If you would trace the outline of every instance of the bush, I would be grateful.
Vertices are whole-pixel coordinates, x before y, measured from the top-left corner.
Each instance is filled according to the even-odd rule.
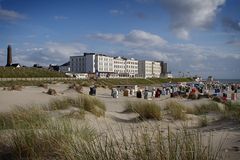
[[[52,95],[57,95],[57,93],[55,89],[49,88],[47,92],[47,94]]]
[[[171,101],[166,104],[166,108],[169,112],[170,115],[176,120],[186,120],[186,107],[182,104],[179,103],[175,101]]]
[[[139,101],[137,102],[126,102],[125,108],[125,112],[135,112],[139,114],[140,116],[140,118],[145,119],[153,119],[160,120],[161,118],[161,112],[160,105],[159,107],[156,103],[147,101],[148,102],[144,101]]]

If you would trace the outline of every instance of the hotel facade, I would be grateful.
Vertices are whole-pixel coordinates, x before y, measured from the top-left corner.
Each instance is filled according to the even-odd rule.
[[[132,58],[130,59],[125,58],[118,56],[119,57],[114,57],[102,54],[90,53],[85,53],[81,56],[70,56],[70,68],[71,72],[75,74],[78,73],[94,73],[99,77],[120,78],[126,77],[145,78],[159,77],[164,74],[161,72],[163,71],[162,64],[166,64],[161,61],[151,61],[143,60],[139,61]],[[166,70],[168,69],[163,69]]]

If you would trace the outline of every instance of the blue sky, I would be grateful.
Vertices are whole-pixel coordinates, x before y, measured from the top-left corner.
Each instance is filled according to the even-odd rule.
[[[217,78],[240,78],[240,0],[0,0],[0,65],[6,65],[6,49],[8,44],[11,44],[13,49],[13,61],[30,66],[36,63],[43,65],[54,64],[62,64],[67,61],[71,55],[80,55],[84,52],[92,52],[103,53],[114,56],[118,55],[136,59],[163,60],[168,63],[169,69],[177,76],[179,72],[184,73],[188,72],[192,75],[201,75],[205,77],[212,75]]]

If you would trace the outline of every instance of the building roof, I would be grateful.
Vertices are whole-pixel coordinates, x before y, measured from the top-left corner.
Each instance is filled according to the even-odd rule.
[[[67,62],[61,65],[62,66],[70,66],[70,61]]]

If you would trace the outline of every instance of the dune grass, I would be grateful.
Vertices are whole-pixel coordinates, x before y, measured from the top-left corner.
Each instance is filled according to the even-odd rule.
[[[225,103],[225,108],[224,117],[229,119],[233,119],[239,121],[240,121],[240,102],[236,102],[228,101]]]
[[[80,95],[76,98],[67,97],[63,99],[55,99],[51,101],[50,102],[47,107],[44,107],[48,110],[62,110],[67,109],[70,107],[74,107],[80,109],[82,112],[82,110],[87,111],[99,117],[105,115],[106,108],[104,103],[98,99],[94,97],[86,95]]]
[[[33,129],[14,129],[5,139],[1,134],[0,153],[0,158],[7,157],[10,159],[69,159],[92,160],[98,159],[103,160],[142,160],[149,159],[159,160],[178,159],[185,160],[192,159],[203,160],[208,159],[215,160],[223,158],[218,150],[214,150],[211,141],[207,144],[204,145],[201,133],[194,131],[187,131],[186,128],[175,133],[168,130],[165,136],[158,127],[152,132],[143,128],[137,130],[134,128],[128,133],[127,131],[123,131],[117,138],[117,134],[113,132],[107,132],[103,134],[99,134],[95,129],[88,126],[77,127],[69,121],[65,119],[64,121],[62,120],[50,121],[39,129],[31,128]],[[127,135],[131,135],[128,138]]]
[[[47,69],[42,68],[24,67],[19,68],[11,67],[0,67],[0,78],[24,78],[41,77],[67,77],[64,74],[56,71],[52,71]]]
[[[139,101],[131,102],[127,101],[125,104],[125,111],[123,112],[135,112],[139,114],[140,118],[145,119],[152,119],[161,120],[161,111],[160,106],[158,106],[155,102],[149,101]]]
[[[219,104],[213,101],[211,101],[207,103],[198,104],[191,108],[186,108],[187,113],[191,114],[200,115],[210,113],[208,112],[213,112],[218,113],[222,112],[219,106],[217,105]]]
[[[166,110],[167,110],[169,115],[171,116],[176,120],[185,120],[187,119],[186,112],[186,106],[185,106],[182,104],[175,101],[171,101],[167,103],[166,106]]]
[[[91,127],[84,121],[73,121],[68,117],[51,117],[49,112],[38,106],[35,106],[27,108],[19,108],[7,113],[2,113],[0,117],[1,126],[0,139],[0,159],[59,159],[100,160],[147,160],[145,159],[164,160],[174,159],[185,160],[192,159],[203,160],[207,159],[216,160],[222,158],[220,151],[221,145],[219,145],[217,149],[213,148],[211,138],[206,145],[203,143],[203,137],[200,132],[183,128],[177,131],[172,131],[168,128],[166,135],[159,126],[149,126],[149,129],[144,126],[134,126],[129,130],[125,130],[120,127],[120,132],[115,132],[109,125],[109,129],[99,132],[95,129]]]
[[[4,140],[3,136],[1,140],[2,141],[6,142],[1,144],[2,151],[0,151],[0,158],[7,157],[10,159],[66,159],[66,157],[71,157],[71,154],[74,154],[75,148],[72,147],[72,145],[77,144],[81,144],[93,140],[95,136],[95,130],[88,126],[77,127],[77,125],[73,125],[73,123],[67,119],[62,119],[54,120],[48,119],[47,123],[45,123],[39,128],[34,127],[26,129],[27,128],[16,129],[12,130]]]

